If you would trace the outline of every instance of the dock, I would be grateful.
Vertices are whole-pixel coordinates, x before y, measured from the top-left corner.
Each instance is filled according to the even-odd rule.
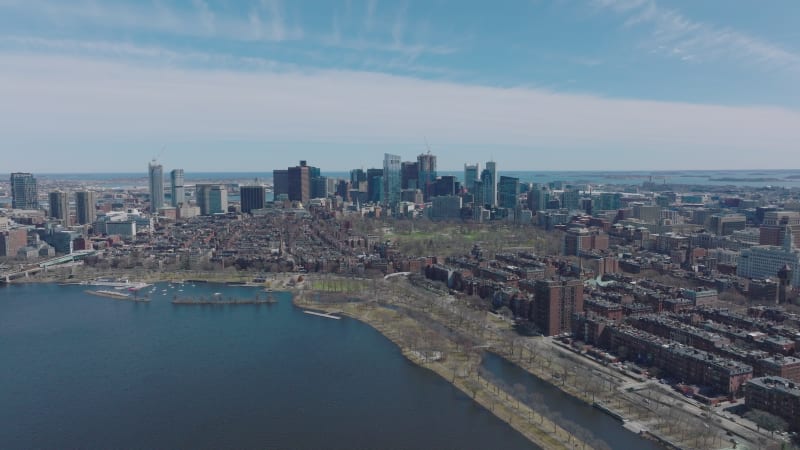
[[[330,314],[312,311],[308,310],[303,310],[304,313],[316,316],[323,317],[331,319],[339,320],[342,318],[341,317]]]
[[[176,298],[171,301],[172,304],[177,305],[252,305],[271,304],[278,303],[278,300],[271,298],[257,299],[231,299],[227,300],[219,299],[203,299],[181,298]]]
[[[257,294],[252,298],[234,298],[232,297],[224,298],[221,293],[217,292],[210,297],[184,297],[174,296],[171,303],[174,305],[251,305],[274,304],[279,301],[271,295],[263,296]]]
[[[141,298],[133,296],[127,293],[117,291],[103,290],[86,290],[85,293],[97,296],[100,296],[110,298],[117,300],[131,301],[136,302],[150,302],[150,298]]]

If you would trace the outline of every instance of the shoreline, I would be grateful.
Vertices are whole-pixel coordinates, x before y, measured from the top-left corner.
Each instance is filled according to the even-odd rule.
[[[169,275],[161,273],[153,274],[137,274],[123,269],[116,273],[84,273],[71,278],[60,276],[48,276],[42,273],[29,277],[17,278],[1,285],[30,284],[42,284],[51,283],[63,285],[90,285],[99,278],[114,278],[131,280],[130,284],[143,283],[151,284],[160,283],[216,283],[231,286],[254,287],[268,289],[278,292],[290,292],[302,288],[304,281],[296,282],[297,277],[304,274],[297,274],[290,272],[284,272],[276,273],[272,276],[268,276],[264,282],[252,282],[252,276],[233,275],[210,272],[197,272],[190,274]]]
[[[587,448],[587,443],[580,441],[569,432],[524,404],[516,401],[508,394],[485,378],[474,372],[475,364],[468,355],[462,355],[452,349],[453,343],[449,343],[448,359],[427,358],[419,351],[413,349],[404,341],[398,328],[401,324],[423,329],[424,325],[389,308],[357,302],[325,305],[306,299],[307,295],[321,293],[302,290],[293,294],[292,303],[295,307],[326,313],[336,313],[359,321],[371,327],[395,344],[406,359],[418,366],[432,371],[535,444],[544,449],[557,449]]]

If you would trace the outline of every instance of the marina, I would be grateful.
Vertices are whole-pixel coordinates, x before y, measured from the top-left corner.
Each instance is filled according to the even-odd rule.
[[[152,286],[151,284],[143,282],[133,282],[127,279],[117,279],[99,278],[94,280],[71,283],[61,283],[64,285],[70,285],[74,284],[88,286],[108,287],[120,290],[126,289],[130,291],[137,291]]]

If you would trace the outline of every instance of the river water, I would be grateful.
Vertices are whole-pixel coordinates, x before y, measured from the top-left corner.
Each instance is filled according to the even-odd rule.
[[[565,393],[554,386],[527,372],[516,365],[494,354],[487,353],[483,360],[482,367],[506,385],[511,386],[518,383],[526,387],[528,393],[536,393],[540,396],[540,400],[552,411],[556,411],[563,417],[577,424],[592,434],[595,439],[600,439],[613,449],[663,450],[662,446],[653,441],[645,439],[623,428],[620,422],[588,404]]]
[[[170,304],[173,294],[209,297],[219,291],[223,297],[254,298],[256,289],[203,284],[179,286],[158,285],[149,304],[128,302],[84,294],[85,287],[48,284],[29,284],[0,287],[0,448],[267,448],[308,449],[333,448],[526,449],[535,448],[521,435],[437,375],[406,360],[395,345],[372,328],[352,319],[334,320],[307,315],[291,305],[289,294],[273,293],[280,301],[275,305],[181,306]]]
[[[292,306],[289,293],[265,293],[253,288],[200,283],[183,285],[162,283],[142,291],[152,299],[151,303],[136,303],[85,294],[87,287],[46,284],[20,284],[0,288],[0,448],[269,448],[310,449],[325,448],[536,449],[525,438],[437,375],[406,360],[395,345],[372,328],[353,319],[334,320],[308,315]],[[548,407],[584,427],[615,449],[658,449],[657,445],[624,430],[617,421],[491,353],[484,359],[484,367],[508,384],[522,383],[542,396]],[[208,306],[170,304],[174,296],[211,298],[218,291],[223,299],[273,295],[279,302],[271,305]]]

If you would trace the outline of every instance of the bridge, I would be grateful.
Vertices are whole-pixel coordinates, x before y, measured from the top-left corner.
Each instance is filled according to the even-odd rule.
[[[28,277],[36,274],[42,271],[46,271],[50,268],[57,266],[75,263],[97,253],[95,250],[81,250],[69,254],[52,258],[36,263],[21,266],[18,270],[7,272],[0,274],[0,284],[6,284],[15,279]]]

